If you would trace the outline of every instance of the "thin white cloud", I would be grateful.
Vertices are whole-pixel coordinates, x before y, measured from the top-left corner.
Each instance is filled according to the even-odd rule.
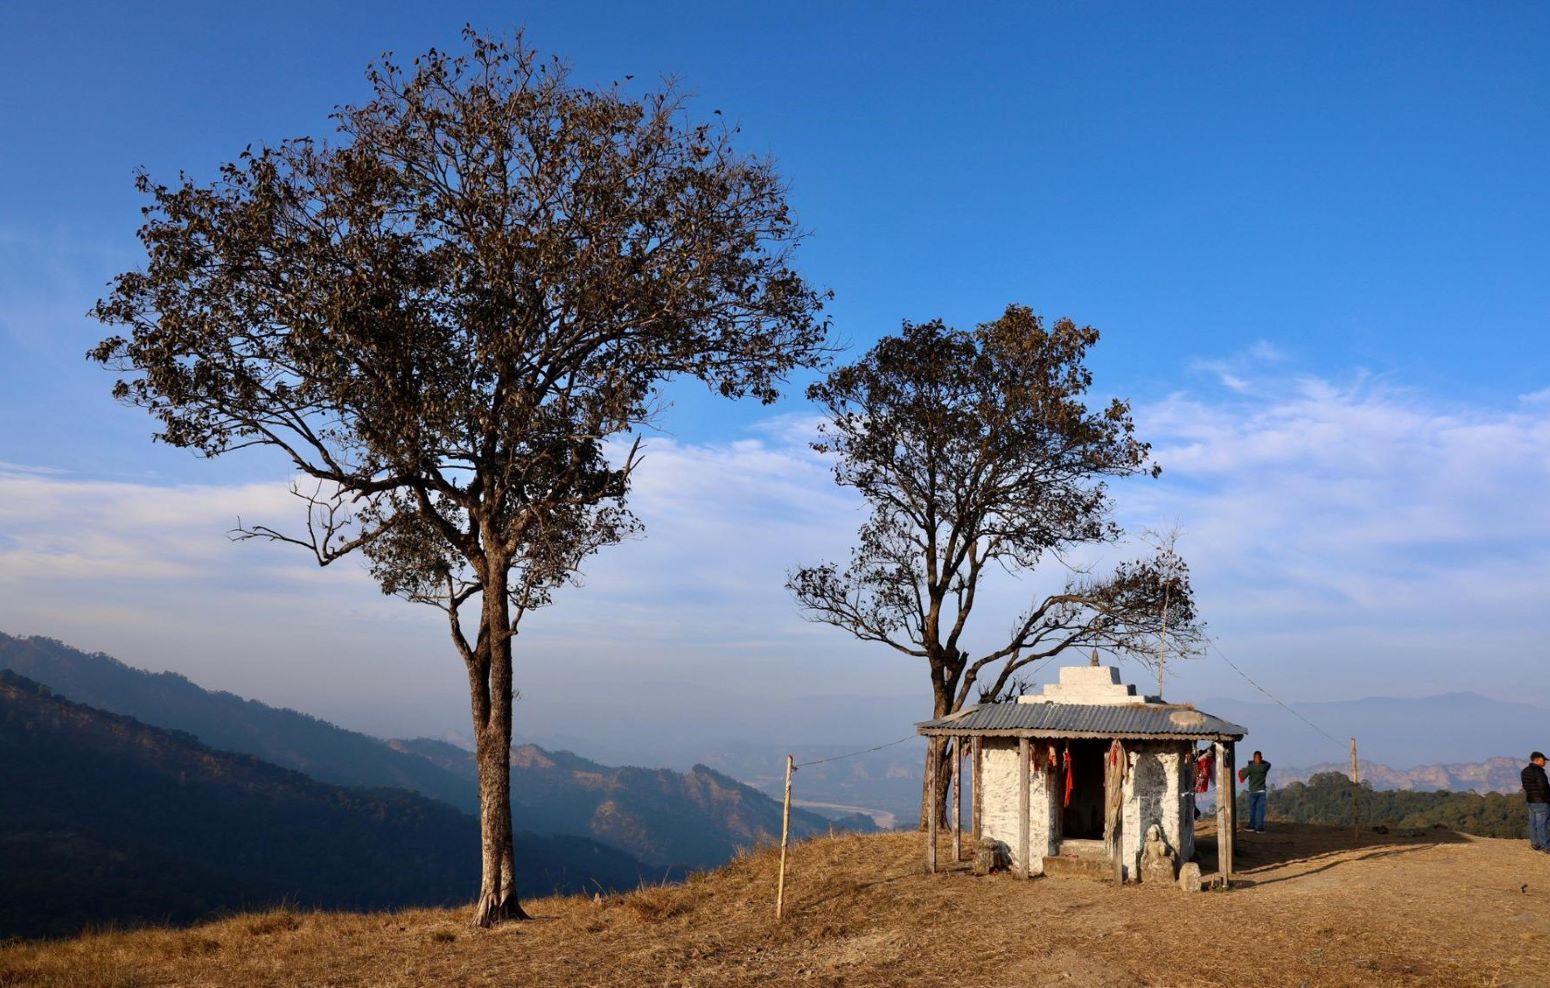
[[[47,475],[63,475],[65,471],[53,467],[37,465],[23,464],[0,460],[0,474]]]
[[[1521,679],[1543,699],[1550,692],[1523,673],[1541,653],[1539,626],[1544,587],[1550,584],[1550,521],[1539,493],[1550,487],[1550,408],[1535,405],[1500,409],[1446,404],[1358,373],[1346,381],[1305,378],[1282,381],[1270,396],[1226,405],[1181,393],[1137,412],[1139,430],[1149,437],[1166,472],[1157,484],[1126,484],[1123,495],[1127,516],[1180,518],[1207,617],[1244,651],[1262,654],[1264,673],[1292,695],[1307,696],[1313,684],[1367,693],[1408,692],[1448,686],[1506,693]]]
[[[1211,374],[1220,385],[1234,392],[1243,393],[1249,391],[1251,387],[1250,382],[1245,378],[1234,372],[1230,363],[1225,361],[1209,360],[1198,360],[1191,363],[1191,370]]]
[[[1208,359],[1202,358],[1191,361],[1188,366],[1191,371],[1212,375],[1222,387],[1239,394],[1246,394],[1260,390],[1255,381],[1267,372],[1268,366],[1283,364],[1288,358],[1285,352],[1267,340],[1260,339],[1240,352],[1221,358]],[[1272,380],[1267,382],[1271,387],[1276,383]]]
[[[1260,339],[1256,341],[1247,352],[1248,356],[1259,361],[1269,363],[1281,362],[1287,359],[1287,353],[1267,340]]]
[[[1278,693],[1291,699],[1467,688],[1506,692],[1540,652],[1543,588],[1550,584],[1550,521],[1539,494],[1550,486],[1550,404],[1523,402],[1504,409],[1448,405],[1358,373],[1343,379],[1260,375],[1254,391],[1213,399],[1181,392],[1137,409],[1138,428],[1166,469],[1161,480],[1126,480],[1114,492],[1127,526],[1180,524],[1204,613],[1228,650]],[[98,481],[13,469],[0,476],[0,630],[47,633],[151,667],[179,669],[205,682],[390,733],[462,726],[461,676],[438,613],[382,597],[361,567],[347,563],[321,571],[299,552],[226,540],[236,516],[284,523],[298,510],[284,483],[177,487]],[[827,463],[808,448],[812,419],[789,417],[762,424],[743,439],[707,445],[651,438],[629,504],[647,525],[645,539],[606,550],[588,562],[585,583],[526,620],[519,643],[519,680],[534,710],[556,718],[584,717],[589,683],[623,691],[652,680],[716,685],[744,695],[912,691],[923,674],[915,663],[801,620],[782,585],[789,568],[821,559],[844,560],[861,517],[855,497],[833,486]],[[1021,584],[1002,579],[983,597],[980,632],[987,644],[1029,597],[1065,576],[1057,567]],[[1216,664],[1203,660],[1178,673],[1183,694],[1199,697],[1242,688]],[[1140,549],[1119,545],[1077,559],[1101,568]]]

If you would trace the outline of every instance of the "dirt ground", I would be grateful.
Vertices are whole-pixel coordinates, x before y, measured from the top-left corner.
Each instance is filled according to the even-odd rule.
[[[797,846],[791,855],[785,923],[773,922],[776,854],[762,851],[676,887],[650,888],[596,903],[580,897],[529,902],[535,921],[480,932],[466,926],[467,912],[428,910],[374,915],[277,912],[235,917],[187,930],[146,930],[0,948],[0,987],[17,988],[192,986],[626,985],[737,986],[815,985],[1070,986],[1550,986],[1550,856],[1529,851],[1526,842],[1471,838],[1437,830],[1418,835],[1363,835],[1320,827],[1272,824],[1271,833],[1238,835],[1240,883],[1231,891],[1188,894],[1172,887],[1119,886],[1082,878],[1022,880],[1010,875],[923,874],[923,837],[911,834],[822,838]],[[1207,826],[1202,843],[1209,859],[1215,848]]]

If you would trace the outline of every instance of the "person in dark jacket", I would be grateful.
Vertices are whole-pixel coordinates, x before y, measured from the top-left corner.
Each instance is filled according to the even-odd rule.
[[[1536,751],[1531,754],[1530,763],[1522,770],[1521,779],[1527,802],[1529,839],[1533,850],[1550,853],[1550,781],[1545,770],[1546,756],[1541,752]]]

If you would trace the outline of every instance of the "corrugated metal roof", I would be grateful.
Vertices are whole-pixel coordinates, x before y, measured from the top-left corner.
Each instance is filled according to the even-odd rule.
[[[949,734],[1030,736],[1036,737],[1167,738],[1241,738],[1248,732],[1243,727],[1183,705],[1151,704],[1084,705],[1076,704],[1003,702],[968,708],[948,717],[917,724],[917,731],[924,735]]]

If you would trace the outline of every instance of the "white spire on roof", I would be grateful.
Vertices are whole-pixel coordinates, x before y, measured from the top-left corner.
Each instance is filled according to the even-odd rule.
[[[1151,698],[1137,694],[1135,686],[1122,683],[1118,666],[1091,665],[1060,666],[1058,683],[1046,684],[1040,693],[1019,696],[1019,703],[1059,703],[1093,705],[1130,705],[1151,702]]]

